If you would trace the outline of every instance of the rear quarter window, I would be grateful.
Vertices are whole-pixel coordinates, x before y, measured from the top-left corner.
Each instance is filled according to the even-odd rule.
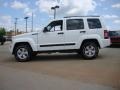
[[[99,19],[87,19],[88,25],[90,29],[102,28],[102,27],[101,23]]]

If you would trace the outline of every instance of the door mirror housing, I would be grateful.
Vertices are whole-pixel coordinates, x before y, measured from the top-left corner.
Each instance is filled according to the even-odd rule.
[[[48,32],[48,30],[46,26],[43,31],[44,32]]]

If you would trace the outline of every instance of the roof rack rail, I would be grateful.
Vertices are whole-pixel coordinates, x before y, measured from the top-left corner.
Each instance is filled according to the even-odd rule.
[[[99,16],[94,16],[90,15],[92,16],[65,16],[64,18],[76,17],[101,17]]]

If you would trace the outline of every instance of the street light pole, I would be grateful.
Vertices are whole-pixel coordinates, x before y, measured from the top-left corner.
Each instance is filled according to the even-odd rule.
[[[54,9],[54,20],[56,17],[56,9]]]
[[[54,10],[54,20],[56,17],[56,9],[60,7],[58,6],[54,6],[56,7],[51,7],[52,10]]]
[[[17,28],[17,22],[18,18],[15,18],[15,36],[16,34],[17,29],[16,31]]]
[[[30,17],[26,17],[24,18],[26,21],[26,34],[27,32],[27,19]]]
[[[32,27],[31,32],[33,32],[33,12],[32,15]]]

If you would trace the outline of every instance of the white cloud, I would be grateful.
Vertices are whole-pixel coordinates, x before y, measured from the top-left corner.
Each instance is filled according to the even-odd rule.
[[[105,8],[102,9],[107,10],[109,9],[105,7]]]
[[[102,6],[102,4],[100,3],[98,3],[97,6]]]
[[[32,14],[32,10],[30,8],[26,7],[24,10],[24,12],[27,16],[31,16]]]
[[[120,24],[120,20],[114,20],[115,25],[116,24]]]
[[[96,7],[96,2],[93,0],[62,0],[58,3],[57,1],[53,0],[38,0],[36,3],[37,6],[39,7],[40,11],[45,12],[49,14],[51,14],[51,7],[57,5],[61,6],[60,7],[57,11],[57,14],[60,15],[84,15],[88,14],[89,11],[94,11]]]
[[[5,7],[9,6],[8,5],[8,2],[6,2],[2,5]]]
[[[101,0],[101,2],[107,1],[105,0]]]
[[[0,17],[0,24],[2,21],[3,24],[7,24],[11,23],[11,16],[7,16],[6,14],[6,16],[2,15]]]
[[[12,17],[8,15],[0,15],[0,27],[6,27],[4,28],[10,29],[10,28],[12,25]]]
[[[19,1],[15,1],[11,3],[11,7],[15,9],[23,9],[27,7],[27,4],[23,3]]]
[[[51,9],[51,7],[56,5],[58,3],[52,0],[38,0],[36,3],[36,4],[42,12],[49,12]]]
[[[32,13],[35,13],[35,9],[31,9],[28,5],[29,4],[25,3],[19,1],[15,1],[11,3],[11,7],[15,9],[23,9],[23,13],[27,16],[32,16]],[[35,17],[35,14],[34,15]]]
[[[116,15],[104,15],[102,16],[106,19],[113,19],[120,18]]]
[[[118,3],[111,6],[114,8],[120,8],[120,3]]]
[[[35,16],[36,9],[32,9],[28,7],[27,6],[24,10],[24,13],[28,16],[32,16],[32,13],[34,13],[34,18],[36,15]]]

